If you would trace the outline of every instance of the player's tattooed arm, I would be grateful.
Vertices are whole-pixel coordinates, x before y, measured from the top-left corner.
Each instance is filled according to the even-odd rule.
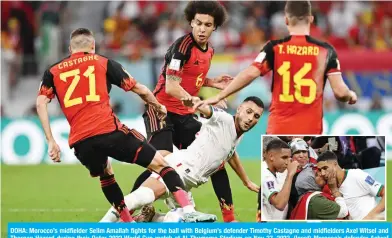
[[[221,89],[221,90],[227,87],[233,79],[234,78],[229,75],[223,75],[213,78],[206,78],[204,83],[203,86],[208,87],[216,88],[217,89]]]
[[[255,192],[259,192],[260,188],[259,186],[258,186],[250,180],[241,162],[237,153],[236,151],[229,160],[230,161],[228,161],[233,170],[234,170],[245,186],[250,190]]]
[[[180,100],[184,98],[190,99],[191,97],[191,96],[180,84],[182,80],[181,77],[174,75],[169,75],[171,74],[167,75],[166,76],[166,88],[165,86],[166,93]]]

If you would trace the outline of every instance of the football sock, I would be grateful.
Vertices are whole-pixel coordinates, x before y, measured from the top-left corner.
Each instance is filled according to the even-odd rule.
[[[139,188],[144,182],[145,181],[150,177],[152,173],[148,170],[145,170],[144,172],[139,175],[135,182],[133,187],[131,191],[132,192]]]
[[[124,197],[122,191],[116,181],[114,177],[114,175],[109,175],[107,176],[102,176],[100,177],[101,187],[103,192],[109,203],[113,205],[120,215],[121,219],[125,222],[129,222],[133,220],[132,219],[126,206],[124,201]]]
[[[220,203],[220,205],[224,222],[230,222],[234,220],[235,220],[234,215],[234,209],[232,196],[231,189],[227,172],[225,168],[224,167],[211,176],[211,179],[215,193]]]
[[[185,187],[180,177],[174,169],[168,166],[167,166],[160,171],[160,175],[164,181],[166,185],[169,190],[173,195],[177,203],[183,208],[185,213],[189,213],[194,211],[194,208],[189,199],[185,190]]]

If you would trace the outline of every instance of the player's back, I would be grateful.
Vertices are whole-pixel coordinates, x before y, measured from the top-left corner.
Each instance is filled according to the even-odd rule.
[[[54,88],[62,110],[71,127],[69,143],[71,145],[80,140],[96,135],[108,133],[113,131],[117,128],[121,127],[121,124],[113,112],[109,100],[109,93],[111,85],[107,79],[107,67],[108,59],[102,56],[95,54],[89,54],[81,52],[74,54],[51,67],[48,73],[53,79]]]
[[[286,38],[269,42],[264,49],[265,52],[264,57],[268,57],[273,71],[272,94],[272,98],[267,133],[270,134],[322,134],[323,103],[323,92],[328,74],[335,73],[340,73],[336,53],[332,46],[326,43],[317,40],[307,35],[293,35]],[[263,52],[258,56],[263,57]]]
[[[230,158],[235,151],[236,147],[242,138],[237,139],[237,135],[234,122],[234,118],[229,114],[218,108],[213,108],[213,115],[209,118],[207,122],[203,123],[201,130],[197,133],[195,141],[185,150],[183,150],[185,153],[190,154],[189,158],[185,158],[184,162],[193,168],[192,174],[202,179],[207,180],[210,175],[212,174]]]

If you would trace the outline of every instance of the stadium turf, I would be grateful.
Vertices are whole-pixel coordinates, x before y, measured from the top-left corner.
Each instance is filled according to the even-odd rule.
[[[99,220],[108,209],[108,203],[101,192],[98,180],[90,178],[86,169],[81,166],[71,165],[54,166],[50,165],[28,166],[8,166],[2,165],[1,215],[2,227],[1,238],[6,236],[8,222],[59,222],[66,221],[81,222],[85,221],[94,222]],[[237,220],[251,222],[255,220],[257,194],[248,191],[230,168],[228,168],[236,209]],[[192,191],[199,211],[217,214],[221,222],[221,217],[218,204],[213,191],[210,182],[200,188]],[[125,193],[130,189],[135,178],[143,170],[136,166],[122,165],[114,165],[117,180]],[[243,160],[246,171],[254,182],[260,181],[260,163],[256,160]],[[392,222],[392,190],[387,187],[387,220]],[[392,181],[392,161],[389,161],[387,168],[387,181]],[[162,202],[158,202],[158,208],[167,211]]]
[[[109,207],[108,203],[101,191],[99,179],[90,178],[88,172],[84,167],[76,165],[68,165],[8,166],[2,165],[2,208],[2,235],[6,231],[8,222],[57,222],[66,221],[81,222],[85,221],[94,222],[99,221]],[[239,221],[255,222],[257,206],[257,194],[246,189],[228,164],[227,169],[229,174],[237,218]],[[216,214],[221,222],[219,205],[210,182],[199,188],[192,190],[198,210],[205,212]],[[114,164],[116,178],[125,194],[129,192],[135,179],[143,171],[139,166]],[[243,164],[250,178],[256,183],[260,184],[260,162],[256,160],[243,160]],[[165,205],[160,200],[157,207],[166,211]]]

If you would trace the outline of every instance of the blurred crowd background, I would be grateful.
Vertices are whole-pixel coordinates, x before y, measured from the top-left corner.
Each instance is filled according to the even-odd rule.
[[[190,31],[190,27],[183,17],[183,10],[187,2],[134,1],[98,2],[59,2],[2,1],[1,28],[1,73],[2,94],[1,117],[20,117],[35,114],[35,99],[41,76],[47,67],[68,55],[69,34],[77,27],[87,27],[95,32],[98,53],[111,57],[121,62],[124,66],[135,78],[153,89],[162,66],[164,54],[174,40]],[[392,95],[392,62],[388,68],[379,66],[392,61],[392,2],[382,2],[378,1],[366,2],[349,1],[345,2],[312,2],[315,21],[311,29],[311,35],[331,43],[345,60],[340,60],[344,71],[346,62],[360,65],[344,72],[345,80],[360,96],[360,102],[349,110],[362,111],[392,110],[392,106],[387,102]],[[222,73],[236,74],[250,63],[267,40],[280,38],[288,34],[284,20],[284,2],[221,2],[226,7],[230,16],[228,23],[213,33],[210,41],[216,52],[209,76],[215,76]],[[142,101],[131,95],[125,95],[119,90],[114,90],[112,97],[112,104],[117,113],[128,115],[140,115],[143,109]],[[254,82],[255,87],[248,87],[230,99],[230,108],[235,108],[240,100],[251,94],[259,95],[268,105],[270,101],[270,75]],[[325,112],[347,110],[345,105],[337,103],[327,84],[325,96]],[[52,116],[62,115],[57,102],[50,105],[50,112]],[[208,97],[215,93],[215,90],[203,90],[202,97]],[[368,70],[361,65],[370,65]]]

